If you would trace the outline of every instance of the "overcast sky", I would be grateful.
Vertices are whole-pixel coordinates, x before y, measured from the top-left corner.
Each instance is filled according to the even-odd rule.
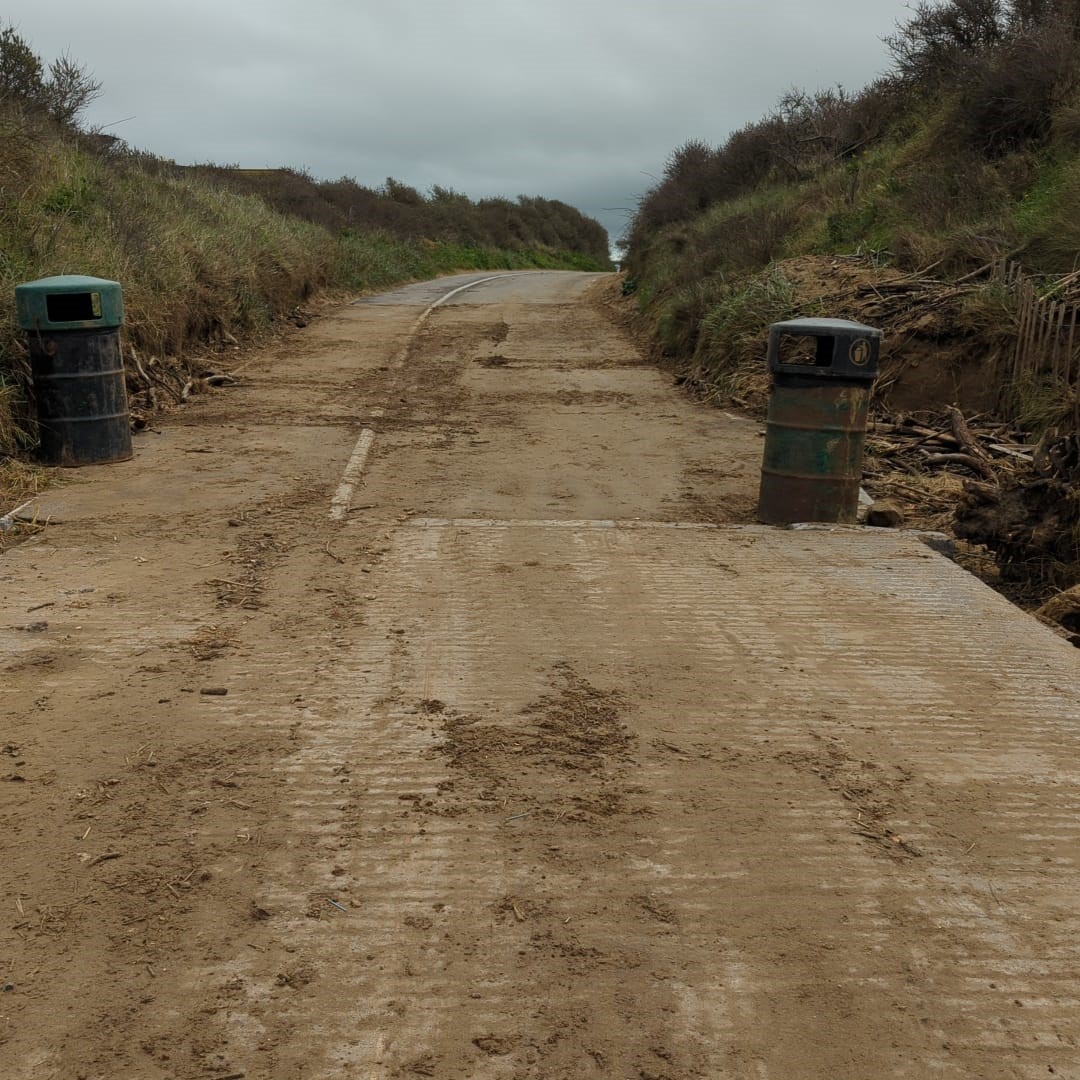
[[[617,239],[631,207],[674,148],[691,137],[719,143],[734,129],[760,117],[788,87],[862,86],[888,65],[882,39],[907,12],[902,0],[218,0],[5,0],[0,11],[47,61],[65,50],[96,73],[105,90],[85,118],[138,147],[185,164],[211,161],[248,167],[303,166],[322,179],[347,175],[374,186],[391,175],[424,190],[436,183],[477,196],[535,194],[562,199],[599,218]]]

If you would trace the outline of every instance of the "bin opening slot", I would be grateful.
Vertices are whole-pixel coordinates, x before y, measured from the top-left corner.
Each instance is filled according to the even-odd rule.
[[[86,292],[84,293],[58,293],[46,295],[46,310],[49,321],[54,323],[91,321],[101,317],[100,293]]]
[[[805,335],[795,335],[783,334],[779,341],[779,363],[806,366],[831,367],[833,362],[835,346],[835,338],[831,336]]]

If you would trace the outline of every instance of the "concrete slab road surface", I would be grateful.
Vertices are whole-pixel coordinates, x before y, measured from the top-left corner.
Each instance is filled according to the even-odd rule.
[[[886,532],[788,532],[749,525],[760,446],[757,424],[683,398],[593,302],[603,279],[561,272],[502,275],[431,304],[485,274],[417,285],[341,308],[245,368],[242,388],[206,397],[140,438],[135,462],[77,473],[40,504],[53,525],[0,560],[4,702],[0,763],[0,1061],[9,1080],[152,1078],[615,1078],[619,1080],[1080,1077],[1080,714],[1077,652],[916,539]]]

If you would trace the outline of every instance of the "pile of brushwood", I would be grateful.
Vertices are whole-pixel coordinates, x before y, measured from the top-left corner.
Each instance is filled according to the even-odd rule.
[[[899,416],[876,420],[869,433],[865,483],[876,497],[903,508],[921,523],[947,529],[962,541],[987,548],[995,557],[1001,591],[1037,610],[1037,614],[1062,627],[1080,645],[1080,434],[1050,429],[1035,443],[1025,441],[1024,433],[1006,422],[977,417],[966,418],[952,406],[942,418]]]
[[[982,478],[965,480],[963,497],[955,512],[955,533],[962,538],[985,544],[996,553],[1004,577],[1021,578],[1051,586],[1072,586],[1080,582],[1080,435],[1073,433],[1060,434],[1052,430],[1045,433],[1032,450],[1030,457],[1006,469],[987,468]]]
[[[124,364],[132,428],[137,431],[145,429],[155,414],[165,407],[185,404],[194,395],[212,388],[235,385],[238,379],[219,364],[212,363],[202,358],[188,358],[183,366],[162,361],[154,355],[143,359],[133,345],[129,345],[127,351],[128,363]]]

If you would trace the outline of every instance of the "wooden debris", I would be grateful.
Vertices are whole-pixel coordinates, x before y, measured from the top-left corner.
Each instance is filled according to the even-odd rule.
[[[106,852],[90,860],[87,866],[91,867],[107,861],[113,860],[122,857],[122,852]]]
[[[884,464],[889,468],[900,468],[913,475],[926,475],[947,467],[950,471],[959,469],[971,476],[995,485],[1015,468],[1033,460],[1030,448],[1020,440],[1020,434],[1001,423],[981,423],[972,418],[965,418],[958,408],[950,406],[936,427],[928,419],[917,422],[903,417],[879,420],[868,430],[869,472],[879,471]]]

